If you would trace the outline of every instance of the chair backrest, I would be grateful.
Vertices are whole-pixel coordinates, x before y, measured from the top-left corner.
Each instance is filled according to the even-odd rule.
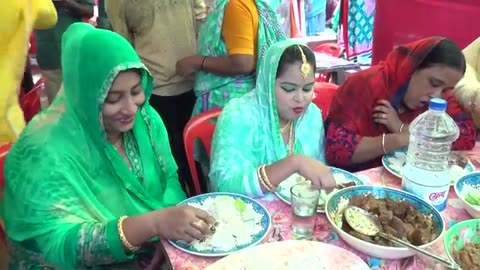
[[[339,58],[341,57],[344,51],[342,47],[338,43],[330,42],[326,42],[328,43],[323,43],[317,46],[313,49],[314,52],[321,53],[334,57]],[[323,82],[327,82],[331,79],[330,73],[326,72],[320,74],[316,77],[315,81],[320,83]]]
[[[4,173],[3,175],[4,164],[5,158],[12,144],[8,143],[4,143],[0,142],[0,200],[2,197],[5,184]],[[0,225],[0,250],[2,246],[6,247],[7,245],[6,238],[3,226],[3,221]]]
[[[329,55],[333,57],[337,57],[337,58],[341,56],[343,52],[343,50],[341,46],[337,43],[329,42],[328,43],[324,43],[317,46],[313,49],[314,52],[321,53]]]
[[[327,118],[329,110],[330,104],[338,88],[338,85],[331,83],[325,83],[327,82],[320,83],[316,82],[314,86],[314,92],[312,102],[318,106],[322,111],[322,117],[324,121]]]
[[[375,14],[373,36],[372,64],[376,64],[380,61],[385,59],[388,53],[395,47],[399,45],[430,36],[444,36],[454,41],[462,48],[469,44],[479,36],[478,27],[473,26],[480,16],[480,0],[422,0],[377,0]]]
[[[37,50],[36,45],[36,38],[33,32],[32,33],[30,36],[29,43],[30,41],[29,54],[30,55],[36,55]]]
[[[209,157],[210,155],[211,141],[215,127],[215,123],[213,122],[219,115],[222,109],[215,109],[200,114],[194,117],[189,121],[185,127],[183,137],[184,135],[184,142],[186,154],[193,181],[195,195],[201,194],[202,192],[197,169],[194,157],[195,143],[197,139],[201,141]]]

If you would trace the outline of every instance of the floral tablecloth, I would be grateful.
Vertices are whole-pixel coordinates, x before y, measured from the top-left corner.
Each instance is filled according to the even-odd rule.
[[[433,262],[417,256],[401,260],[387,260],[370,257],[355,250],[346,244],[333,230],[324,214],[318,214],[316,221],[314,236],[319,241],[335,245],[351,251],[359,256],[373,269],[433,269],[442,268],[438,265],[433,265]],[[259,200],[269,211],[273,218],[274,222],[282,225],[281,235],[283,240],[293,239],[291,231],[291,210],[290,206],[281,201],[274,195],[271,194]],[[170,243],[165,243],[166,250],[175,269],[178,270],[198,270],[203,269],[221,258],[207,258],[190,255],[173,247]],[[463,208],[460,200],[455,193],[452,186],[449,195],[448,206],[442,213],[447,229],[457,222],[472,218]],[[381,185],[392,187],[399,188],[402,180],[394,176],[381,167],[379,167],[357,173],[357,174],[365,176],[366,184]],[[443,238],[430,248],[430,250],[440,255],[446,256],[443,244]],[[472,158],[477,159],[480,155],[480,145],[477,144],[473,151],[468,152]]]

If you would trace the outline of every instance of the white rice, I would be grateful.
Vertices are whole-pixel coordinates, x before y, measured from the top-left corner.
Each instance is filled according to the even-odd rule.
[[[245,202],[247,208],[241,213],[235,206],[235,198],[228,196],[218,196],[214,198],[211,197],[204,200],[202,204],[196,203],[190,203],[189,205],[203,210],[207,212],[218,222],[215,233],[207,238],[202,242],[196,240],[190,243],[191,246],[198,251],[213,249],[221,251],[229,251],[239,246],[251,243],[253,237],[264,229],[261,224],[262,214],[255,211],[251,203]]]
[[[295,185],[300,183],[309,182],[308,180],[307,180],[303,177],[297,174],[295,174],[284,180],[281,184],[282,190],[282,194],[287,197],[290,197],[290,188]],[[335,188],[328,195],[324,189],[320,190],[320,195],[318,205],[324,205],[328,199],[331,195],[338,191],[339,190]],[[334,173],[333,176],[337,184],[344,184],[350,182],[343,173]]]
[[[391,164],[391,168],[399,172],[402,172],[405,165],[406,159],[406,153],[404,152],[395,152],[393,157],[389,157],[388,159]]]
[[[334,188],[328,195],[325,190],[322,189],[320,193],[319,201],[319,205],[324,205],[331,195],[338,191],[338,189]],[[338,174],[333,174],[335,181],[338,184],[344,184],[348,182],[349,182],[345,176],[345,175],[341,173],[336,173]]]
[[[402,152],[396,152],[394,156],[395,157],[389,157],[388,159],[390,163],[390,167],[395,171],[399,172],[401,175],[406,162],[406,153]],[[465,169],[456,164],[449,167],[450,181],[451,179],[452,184],[457,180],[468,173],[469,172]]]
[[[455,164],[455,165],[450,166],[449,170],[450,178],[451,182],[453,183],[457,180],[459,179],[468,173],[468,171],[458,165]]]

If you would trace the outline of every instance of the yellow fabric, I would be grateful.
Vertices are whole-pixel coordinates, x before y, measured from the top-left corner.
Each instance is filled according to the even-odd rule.
[[[475,71],[479,72],[480,70],[480,37],[479,37],[464,49],[463,52],[465,56],[467,63],[468,64],[472,67],[473,67]]]
[[[480,93],[477,94],[475,100],[471,100],[476,96],[473,95],[477,92],[480,92],[480,38],[478,38],[464,49],[463,52],[465,56],[467,64],[467,68],[464,77],[459,81],[454,90],[454,94],[459,103],[468,111],[472,111],[471,110],[472,101],[476,107],[475,111],[471,112],[477,128],[480,128]]]
[[[229,54],[240,54],[257,55],[257,46],[258,40],[257,36],[258,32],[258,11],[254,0],[230,0],[226,7],[222,27],[222,36],[225,42]]]
[[[28,50],[29,38],[32,28],[37,29],[46,29],[54,26],[57,20],[57,16],[55,8],[51,0],[17,0],[13,1],[2,1],[0,5],[0,23],[1,27],[0,36],[0,81],[2,86],[0,97],[0,142],[14,142],[24,127],[23,113],[18,103],[18,91],[22,78],[25,66],[25,61]]]

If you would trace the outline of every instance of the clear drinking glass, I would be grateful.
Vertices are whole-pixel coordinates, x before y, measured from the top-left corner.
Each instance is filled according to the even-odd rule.
[[[319,198],[320,194],[320,190],[314,188],[309,184],[299,184],[292,186],[290,191],[291,195],[292,219],[292,223],[293,235],[295,239],[309,239],[312,237],[315,223],[315,216],[317,208]]]

